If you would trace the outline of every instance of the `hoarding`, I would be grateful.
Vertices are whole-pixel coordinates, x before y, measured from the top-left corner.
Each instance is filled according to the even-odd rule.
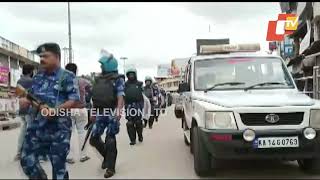
[[[170,64],[160,64],[159,66],[158,64],[157,71],[157,77],[166,77],[170,76],[170,71],[171,67]]]
[[[171,68],[170,75],[173,76],[179,76],[183,75],[183,74],[185,70],[185,68],[190,58],[176,58],[171,61]]]

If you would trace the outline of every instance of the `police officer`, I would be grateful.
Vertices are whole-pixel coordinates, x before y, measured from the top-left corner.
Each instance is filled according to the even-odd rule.
[[[39,155],[44,153],[50,156],[49,157],[52,165],[53,179],[68,179],[69,177],[66,167],[66,159],[69,151],[70,143],[72,122],[68,116],[66,110],[69,110],[74,107],[80,99],[78,85],[75,76],[72,72],[64,70],[60,67],[61,54],[59,45],[55,43],[46,43],[39,46],[36,51],[40,57],[40,70],[33,78],[32,85],[29,92],[32,94],[43,103],[39,106],[31,106],[31,101],[26,98],[20,98],[20,107],[29,107],[29,111],[32,117],[32,120],[28,126],[24,142],[22,148],[21,160],[20,163],[25,174],[31,179],[47,179],[47,175],[40,165],[38,158]]]
[[[143,124],[142,120],[143,112],[144,101],[143,96],[143,82],[138,81],[137,78],[137,72],[135,68],[129,68],[126,73],[126,75],[128,79],[125,84],[125,102],[126,118],[128,121],[126,125],[127,125],[127,130],[129,137],[130,141],[130,145],[135,145],[136,143],[136,133],[138,136],[139,143],[143,141],[143,134],[142,136],[143,128]]]
[[[144,120],[144,127],[146,127],[148,122],[149,128],[150,129],[152,129],[153,124],[155,115],[155,111],[156,99],[154,95],[154,92],[152,86],[152,82],[153,82],[151,77],[150,76],[146,76],[145,79],[144,93],[147,98],[149,99],[151,107],[151,113],[150,117],[148,121]]]
[[[160,89],[161,99],[161,105],[162,113],[165,113],[166,108],[168,103],[167,100],[168,99],[166,91],[162,88]]]
[[[157,123],[158,121],[158,119],[160,115],[161,103],[161,95],[160,90],[158,86],[158,83],[156,82],[152,84],[152,87],[154,98],[153,97],[155,105],[154,110],[155,108],[154,113],[155,111],[154,115],[154,118]]]
[[[92,97],[93,105],[94,110],[96,110],[96,115],[91,119],[94,120],[95,118],[95,123],[93,126],[92,133],[90,137],[90,144],[95,147],[104,159],[101,168],[106,170],[104,177],[109,178],[115,174],[115,169],[117,154],[117,147],[116,136],[119,132],[119,128],[121,116],[121,112],[124,105],[124,99],[123,101],[125,83],[123,74],[122,76],[118,74],[118,65],[117,61],[112,54],[107,54],[102,56],[99,60],[101,66],[102,74],[96,78],[93,87],[92,91],[93,95]],[[107,127],[105,142],[103,142],[101,137]],[[94,115],[95,114],[92,110],[91,114]]]

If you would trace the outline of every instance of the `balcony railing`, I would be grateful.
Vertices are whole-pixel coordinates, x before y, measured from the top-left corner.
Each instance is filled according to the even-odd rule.
[[[33,53],[30,51],[10,41],[0,36],[0,47],[14,53],[31,60],[34,61],[35,61],[34,53]]]

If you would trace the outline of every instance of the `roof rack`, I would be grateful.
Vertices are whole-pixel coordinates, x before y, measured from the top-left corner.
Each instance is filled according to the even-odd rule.
[[[200,54],[203,55],[214,54],[218,54],[234,52],[253,52],[260,51],[260,44],[258,43],[254,43],[256,44],[231,44],[213,45],[204,45],[200,46]]]

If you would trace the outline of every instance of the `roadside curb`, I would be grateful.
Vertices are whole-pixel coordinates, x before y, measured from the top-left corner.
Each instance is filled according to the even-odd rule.
[[[3,131],[10,130],[20,127],[21,123],[19,120],[15,119],[9,119],[11,120],[4,121],[0,121],[0,132]]]

